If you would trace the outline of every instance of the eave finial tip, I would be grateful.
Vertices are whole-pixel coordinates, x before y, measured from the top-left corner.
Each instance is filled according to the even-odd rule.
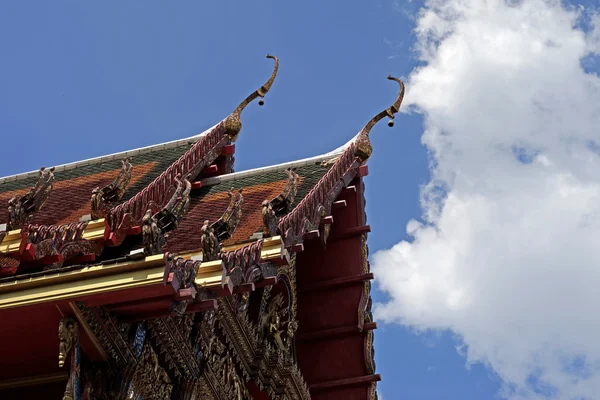
[[[403,81],[391,75],[388,75],[387,79],[395,81],[399,84],[400,87],[398,95],[395,101],[391,106],[384,110],[379,113],[375,116],[365,125],[361,131],[361,133],[368,135],[373,126],[382,119],[386,116],[390,118],[387,126],[394,127],[394,121],[395,115],[399,110],[404,97],[405,87]]]
[[[274,60],[275,64],[270,78],[258,89],[251,94],[238,105],[231,115],[227,119],[226,124],[230,137],[235,137],[241,129],[241,113],[247,105],[255,99],[260,97],[259,105],[264,105],[264,101],[263,98],[270,89],[277,75],[279,64],[279,58],[268,53],[265,58],[270,58]]]
[[[372,146],[369,137],[369,133],[374,125],[386,116],[390,118],[388,124],[389,127],[393,127],[395,115],[399,110],[404,96],[405,88],[404,84],[401,80],[390,75],[388,75],[387,79],[395,81],[398,83],[400,87],[398,95],[394,103],[386,109],[380,112],[370,120],[368,122],[361,130],[355,142],[355,153],[363,163],[370,157],[372,151]]]

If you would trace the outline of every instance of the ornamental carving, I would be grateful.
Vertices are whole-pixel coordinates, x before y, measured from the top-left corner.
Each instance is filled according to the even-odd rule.
[[[291,206],[294,202],[295,197],[297,193],[299,181],[299,175],[295,172],[295,168],[290,167],[285,171],[288,177],[286,185],[280,194],[270,202],[276,215],[280,217],[286,214],[291,210]]]
[[[178,382],[182,382],[186,380],[193,380],[199,378],[201,365],[200,361],[194,354],[190,335],[194,316],[192,313],[181,317],[174,317],[160,318],[148,321],[148,327],[157,350],[162,356],[163,365]]]
[[[236,191],[232,188],[228,193],[230,200],[228,207],[219,220],[212,224],[212,228],[217,239],[221,243],[227,240],[232,236],[240,221],[242,216],[243,195],[242,194],[243,189]]]
[[[323,227],[320,220],[331,213],[331,206],[343,188],[348,185],[357,172],[357,168],[369,158],[372,152],[372,147],[369,137],[370,131],[375,124],[386,116],[390,118],[389,126],[393,126],[393,118],[398,111],[402,102],[405,88],[403,82],[396,78],[389,76],[388,79],[396,81],[400,86],[400,91],[396,100],[390,107],[376,115],[364,126],[355,139],[333,163],[332,167],[328,171],[294,209],[280,220],[278,224],[278,230],[283,237],[286,248],[303,242],[303,235],[312,230],[320,229],[321,239],[325,245],[330,229],[326,223]]]
[[[275,213],[271,203],[267,200],[264,200],[262,204],[262,209],[263,231],[263,237],[271,237],[277,235],[277,226],[279,219]]]
[[[123,203],[112,208],[106,217],[112,230],[116,231],[130,225],[139,225],[145,213],[150,208],[154,213],[166,205],[172,197],[170,189],[177,185],[177,181],[183,176],[193,179],[206,167],[212,163],[221,153],[223,148],[232,142],[225,133],[224,125],[222,121],[200,137],[185,154],[174,163],[142,190]]]
[[[279,61],[277,57],[267,54],[266,57],[274,60],[275,63],[273,71],[270,77],[266,83],[243,100],[233,112],[225,119],[224,123],[227,134],[234,142],[242,129],[241,117],[241,113],[247,105],[257,98],[260,98],[259,103],[262,107],[264,103],[264,97],[271,87],[276,77],[279,66]]]
[[[109,184],[103,187],[104,188],[97,187],[92,191],[91,202],[91,216],[93,220],[105,217],[112,207],[121,200],[131,179],[132,165],[127,158],[122,160],[122,167],[117,177]]]
[[[277,226],[280,218],[291,211],[298,188],[299,180],[299,176],[295,171],[295,169],[290,167],[285,171],[288,177],[286,185],[280,194],[275,198],[270,201],[265,200],[262,204],[263,233],[263,237],[269,237],[277,235]]]
[[[54,176],[53,172],[55,168],[46,169],[43,167],[39,170],[38,180],[33,188],[28,191],[25,195],[19,197],[15,196],[10,199],[8,203],[8,208],[9,220],[7,228],[11,230],[19,229],[26,225],[33,214],[41,209],[53,188]]]
[[[401,105],[404,96],[405,86],[401,80],[390,75],[387,79],[395,81],[399,84],[400,90],[395,102],[392,105],[375,116],[366,124],[360,132],[355,142],[355,149],[354,147],[355,154],[364,164],[372,154],[372,146],[369,137],[370,131],[374,125],[386,116],[390,118],[388,126],[393,127],[394,123],[393,120]]]
[[[227,273],[234,285],[239,285],[243,283],[249,283],[257,281],[262,277],[266,277],[263,273],[263,265],[260,263],[261,259],[261,253],[264,241],[262,239],[246,245],[238,249],[222,253],[220,256],[224,263]]]
[[[209,225],[209,221],[207,219],[203,225],[201,229],[201,244],[203,257],[203,261],[212,261],[217,259],[222,246],[217,239],[214,233],[214,229],[212,225]]]
[[[330,215],[333,202],[340,192],[351,180],[357,174],[357,169],[360,165],[360,160],[355,156],[353,148],[354,144],[351,144],[337,159],[334,164],[312,189],[299,203],[292,211],[280,219],[278,226],[278,230],[283,237],[285,246],[289,247],[303,242],[303,235],[308,232],[321,229],[322,239],[326,239],[328,231],[321,227],[321,221],[323,217]]]
[[[259,97],[262,99],[269,90],[275,79],[279,63],[276,57],[268,55],[267,57],[275,60],[275,68],[270,78],[264,85],[249,96],[224,120],[200,137],[185,154],[176,161],[165,171],[142,190],[123,203],[112,208],[106,217],[109,221],[110,227],[114,231],[124,228],[128,225],[139,225],[146,211],[150,208],[155,212],[168,202],[169,194],[166,190],[174,185],[176,175],[184,176],[188,175],[193,179],[197,177],[203,169],[211,164],[221,153],[224,147],[230,144],[237,136],[241,129],[241,112],[250,102]],[[227,170],[232,170],[233,157],[229,156]]]
[[[286,331],[285,326],[287,322],[288,309],[284,305],[283,295],[281,293],[271,298],[266,308],[266,312],[261,321],[261,333],[263,338],[270,338],[280,351],[288,351],[287,338],[283,335]]]
[[[173,383],[166,372],[159,363],[158,357],[156,353],[152,348],[148,341],[146,341],[139,361],[131,383],[130,398],[139,398],[151,400],[161,400],[170,399],[171,393],[173,389]]]
[[[188,175],[182,179],[180,175],[177,175],[174,179],[176,184],[176,188],[169,201],[155,216],[156,219],[159,226],[162,231],[167,232],[176,229],[185,214],[189,210],[190,202],[190,195],[192,186],[190,181],[191,177]]]
[[[80,354],[78,330],[78,325],[71,317],[62,317],[59,323],[58,335],[59,337],[59,368],[63,367],[69,353],[71,353],[70,362],[70,367],[69,376],[63,397],[63,400],[78,400],[80,387]]]
[[[162,248],[166,243],[166,236],[159,227],[156,217],[152,214],[152,210],[148,209],[142,220],[142,233],[144,248],[144,255],[154,255],[162,252]]]
[[[189,208],[190,202],[191,183],[188,176],[182,179],[178,175],[174,178],[177,185],[168,203],[158,212],[153,214],[152,209],[148,209],[142,220],[142,234],[144,246],[144,254],[151,255],[161,253],[163,247],[166,243],[167,233],[176,228]]]
[[[60,255],[60,260],[44,268],[46,269],[52,269],[61,267],[64,261],[75,256],[90,254],[99,254],[101,250],[101,245],[97,243],[91,242],[82,238],[84,230],[87,226],[87,222],[81,222],[59,225],[27,225],[22,228],[21,235],[24,243],[35,245],[35,259],[41,259],[48,256]]]
[[[78,326],[76,322],[71,318],[65,317],[60,320],[58,332],[59,342],[59,357],[58,355],[59,363],[58,362],[59,367],[63,367],[66,359],[69,353],[78,339]]]

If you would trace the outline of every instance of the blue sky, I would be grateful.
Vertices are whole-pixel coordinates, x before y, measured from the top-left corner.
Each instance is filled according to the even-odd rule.
[[[204,130],[225,117],[248,94],[268,78],[273,64],[264,58],[266,53],[276,54],[281,60],[280,72],[263,108],[253,104],[243,114],[244,129],[236,145],[236,170],[240,170],[317,155],[332,150],[350,139],[373,115],[393,102],[398,88],[384,78],[390,74],[406,79],[418,65],[427,64],[416,51],[414,30],[421,1],[365,1],[327,2],[236,1],[206,2],[180,1],[168,4],[159,1],[103,2],[58,1],[48,2],[1,2],[0,7],[0,124],[5,150],[0,172],[3,176],[186,137]],[[392,323],[379,323],[375,341],[377,368],[383,379],[378,387],[383,399],[443,400],[495,398],[502,385],[501,377],[481,362],[475,362],[467,368],[463,344],[452,323]],[[431,179],[427,147],[421,143],[425,120],[418,114],[400,114],[393,130],[382,124],[372,131],[374,150],[366,180],[368,221],[372,228],[368,243],[372,254],[408,238],[405,228],[410,219],[422,217],[419,199],[420,188]],[[382,294],[375,285],[375,302],[389,302],[391,290]],[[415,107],[428,110],[424,100],[412,102]]]

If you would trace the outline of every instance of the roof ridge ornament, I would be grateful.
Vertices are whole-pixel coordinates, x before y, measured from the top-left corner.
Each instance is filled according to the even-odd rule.
[[[241,130],[242,125],[241,120],[241,113],[249,103],[260,97],[259,104],[260,106],[264,105],[264,97],[270,89],[276,77],[279,66],[279,61],[278,57],[268,54],[265,57],[275,60],[275,64],[271,75],[267,82],[244,99],[236,108],[225,120],[225,126],[227,134],[234,140]]]
[[[242,217],[242,208],[244,201],[242,193],[243,188],[239,189],[236,193],[233,187],[228,193],[230,200],[228,207],[218,220],[211,224],[209,220],[205,220],[201,230],[201,245],[203,253],[203,261],[212,261],[218,259],[221,253],[223,247],[223,243],[231,237],[235,231]]]
[[[53,189],[53,183],[55,178],[53,173],[54,167],[48,169],[41,167],[38,173],[38,179],[35,185],[24,195],[19,197],[14,195],[8,202],[8,208],[9,220],[7,230],[12,230],[21,228],[26,224],[34,213],[40,210]]]
[[[375,126],[375,124],[385,117],[389,117],[388,126],[393,128],[395,115],[399,111],[405,92],[405,85],[401,80],[390,75],[386,79],[396,81],[400,87],[399,93],[395,101],[391,106],[380,112],[368,121],[366,125],[361,129],[355,142],[355,153],[363,163],[372,155],[372,146],[369,137],[370,130]]]
[[[175,230],[189,209],[190,203],[190,194],[192,187],[189,174],[182,178],[180,174],[177,174],[174,179],[177,186],[167,204],[159,211],[153,214],[152,208],[148,209],[142,220],[142,234],[144,246],[144,254],[149,255],[153,255],[162,252],[162,248],[166,243],[169,231]]]
[[[92,191],[91,202],[91,218],[94,220],[105,217],[112,207],[121,200],[130,182],[132,170],[132,165],[129,158],[125,158],[121,160],[122,167],[118,175],[114,178],[112,182],[101,188],[97,187]]]
[[[288,181],[280,194],[270,201],[264,200],[262,204],[263,234],[263,237],[269,237],[277,235],[277,226],[280,219],[291,211],[298,188],[300,178],[298,174],[295,172],[296,168],[289,167],[285,171],[288,177]]]

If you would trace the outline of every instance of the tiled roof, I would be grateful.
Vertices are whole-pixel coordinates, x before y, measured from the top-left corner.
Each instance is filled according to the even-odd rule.
[[[222,178],[222,182],[193,191],[190,209],[179,227],[168,238],[168,251],[179,251],[200,248],[200,229],[204,221],[208,220],[212,223],[218,219],[227,208],[229,201],[228,190],[233,189],[243,189],[243,197],[242,218],[232,237],[225,244],[248,241],[255,232],[262,232],[262,222],[261,203],[265,200],[271,200],[279,194],[287,183],[287,176],[285,172],[287,164],[275,169],[260,169],[238,179],[232,179]],[[321,160],[317,159],[308,164],[297,167],[296,172],[300,178],[298,191],[294,201],[294,206],[302,200],[331,166],[330,164],[324,165]]]
[[[96,159],[88,163],[83,162],[78,165],[63,169],[59,168],[55,171],[55,180],[52,191],[41,210],[33,215],[30,223],[37,224],[58,224],[74,222],[78,222],[82,216],[90,213],[90,199],[93,188],[106,186],[117,176],[121,168],[121,159],[128,154],[124,153],[118,157]],[[169,146],[158,145],[133,155],[131,162],[133,166],[130,184],[122,200],[127,200],[146,186],[191,147],[192,139],[188,141],[180,141]],[[37,182],[37,174],[26,174],[27,176],[18,176],[0,179],[0,222],[8,222],[7,202],[12,196],[25,194]]]

